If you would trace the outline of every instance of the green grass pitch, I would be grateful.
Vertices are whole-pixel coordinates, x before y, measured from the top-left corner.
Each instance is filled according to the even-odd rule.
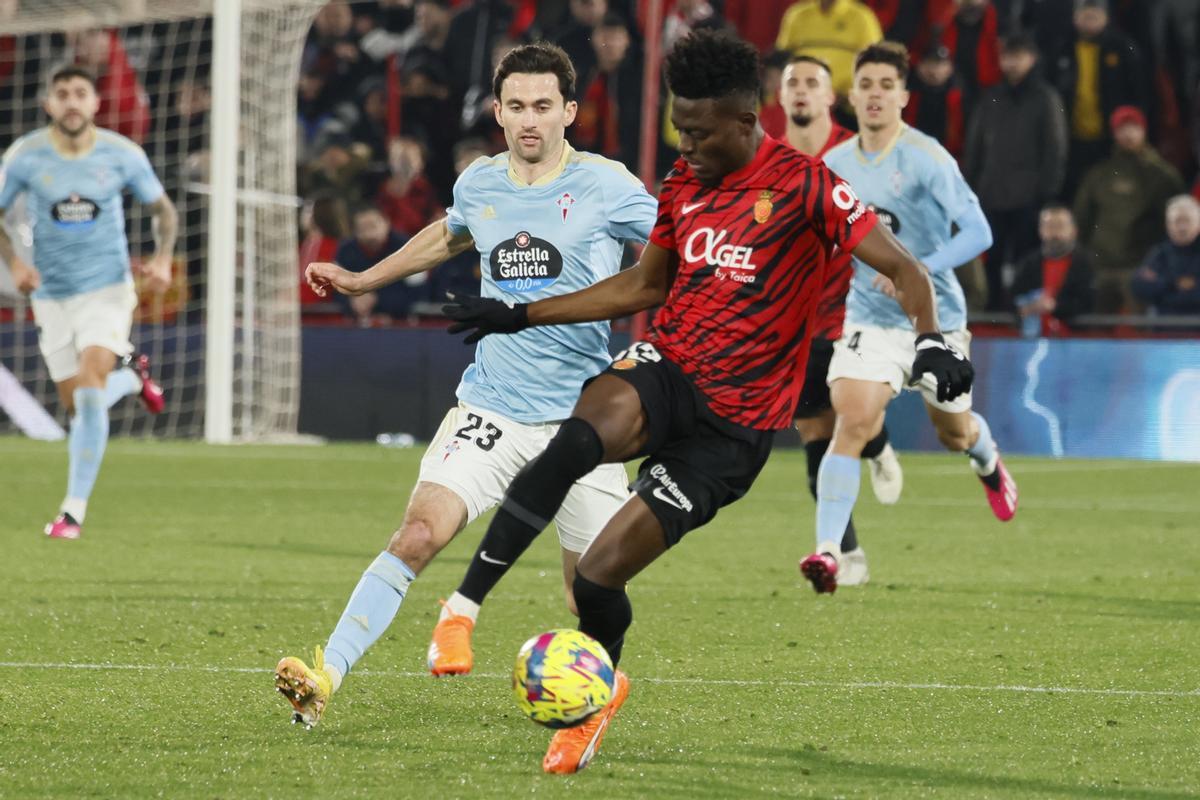
[[[801,580],[795,562],[813,546],[813,504],[804,491],[803,453],[777,451],[751,494],[649,569],[629,587],[636,611],[623,662],[633,690],[591,767],[574,777],[546,776],[539,767],[549,733],[521,718],[510,695],[508,674],[518,646],[531,634],[572,621],[562,604],[556,540],[545,534],[492,595],[476,629],[476,675],[436,681],[422,673],[438,599],[452,592],[483,530],[475,523],[416,582],[390,631],[349,676],[318,729],[295,727],[270,675],[277,658],[323,643],[358,578],[400,519],[421,453],[352,445],[294,448],[118,441],[111,444],[81,542],[49,541],[39,531],[56,510],[65,478],[65,446],[0,438],[0,529],[4,544],[0,609],[0,797],[406,798],[601,797],[613,798],[940,797],[1176,798],[1200,794],[1200,466],[1132,462],[1010,459],[1022,493],[1018,518],[1005,526],[993,520],[975,478],[959,457],[904,454],[905,495],[893,509],[877,505],[865,477],[857,519],[873,577],[868,586],[819,597]]]

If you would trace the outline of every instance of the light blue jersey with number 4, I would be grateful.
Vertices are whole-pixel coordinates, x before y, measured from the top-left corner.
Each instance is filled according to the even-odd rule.
[[[859,136],[855,136],[828,151],[823,159],[831,169],[850,184],[863,202],[871,206],[879,217],[906,248],[920,260],[941,249],[952,236],[952,222],[964,215],[972,204],[978,206],[978,199],[964,179],[954,159],[936,140],[904,124],[892,145],[875,155],[862,152]],[[854,258],[854,273],[846,303],[846,323],[911,329],[911,323],[898,302],[873,286],[876,271]],[[931,272],[937,299],[939,323],[944,331],[966,328],[966,302],[961,286],[952,270]]]
[[[532,185],[521,184],[511,171],[507,153],[475,161],[457,180],[446,222],[452,234],[470,233],[481,258],[482,296],[521,304],[582,289],[619,272],[624,241],[646,242],[655,221],[658,205],[636,178],[618,162],[575,150],[566,145],[558,167]],[[475,361],[466,370],[456,393],[461,401],[529,424],[567,419],[585,382],[609,366],[609,322],[599,322],[532,328],[513,335],[489,335],[478,344]]]
[[[130,263],[125,228],[122,192],[128,188],[141,203],[157,201],[164,191],[140,145],[112,131],[97,128],[94,148],[80,156],[64,156],[54,147],[48,127],[19,138],[5,153],[0,178],[0,208],[9,209],[20,193],[25,195],[26,212],[33,231],[33,264],[41,274],[41,285],[33,297],[60,299],[130,280]]]

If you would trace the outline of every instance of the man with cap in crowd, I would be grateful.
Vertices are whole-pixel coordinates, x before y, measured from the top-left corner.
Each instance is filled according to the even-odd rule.
[[[1089,170],[1078,191],[1074,206],[1082,247],[1090,256],[1097,271],[1097,313],[1120,313],[1134,306],[1129,288],[1134,269],[1140,264],[1152,246],[1164,237],[1164,217],[1166,204],[1171,197],[1184,191],[1184,184],[1177,170],[1165,161],[1146,141],[1146,118],[1139,108],[1127,105],[1116,108],[1110,116],[1110,125],[1115,144],[1112,155]]]

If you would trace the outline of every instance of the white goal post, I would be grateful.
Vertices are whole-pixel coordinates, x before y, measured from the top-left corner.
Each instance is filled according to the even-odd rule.
[[[100,126],[113,127],[142,145],[181,215],[173,287],[162,301],[142,294],[133,337],[136,349],[148,353],[168,396],[167,412],[152,419],[128,399],[112,409],[112,431],[120,434],[200,437],[216,443],[286,437],[296,432],[300,380],[296,171],[296,92],[303,46],[320,0],[25,0],[0,6],[0,152],[21,135],[47,122],[39,107],[48,77],[57,67],[78,62],[102,76]],[[56,409],[54,391],[38,353],[27,299],[13,293],[6,268],[0,265],[0,361],[42,405]],[[152,252],[152,233],[144,208],[128,204],[127,230],[134,259]],[[17,247],[28,246],[31,232],[16,208],[4,220]],[[13,422],[0,413],[0,432],[14,430]]]

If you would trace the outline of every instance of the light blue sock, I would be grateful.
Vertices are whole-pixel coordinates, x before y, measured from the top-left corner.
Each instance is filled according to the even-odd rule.
[[[384,550],[372,563],[363,574],[332,634],[325,649],[325,662],[344,676],[372,644],[387,630],[398,611],[409,586],[416,576],[414,572],[400,559]]]
[[[106,407],[110,408],[124,397],[141,391],[142,385],[141,378],[130,368],[124,368],[111,372],[108,377],[104,391]]]
[[[80,522],[100,469],[109,433],[108,407],[105,398],[105,390],[97,388],[76,388],[73,393],[75,415],[72,419],[68,439],[69,467],[67,497],[62,506]]]
[[[979,430],[979,435],[976,441],[965,453],[973,460],[979,469],[987,469],[993,466],[996,455],[996,448],[988,424],[984,418],[976,412],[972,412],[972,416],[978,424]]]
[[[822,460],[818,473],[817,490],[816,534],[818,546],[826,542],[838,543],[839,548],[859,492],[861,473],[860,458],[827,453]]]

